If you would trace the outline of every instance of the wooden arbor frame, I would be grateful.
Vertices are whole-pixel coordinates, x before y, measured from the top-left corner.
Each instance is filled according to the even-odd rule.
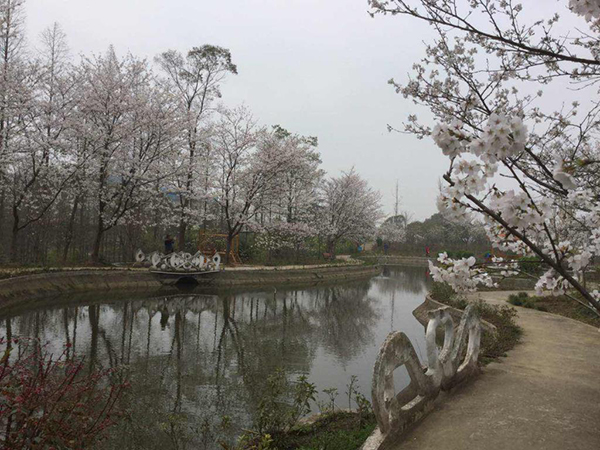
[[[227,240],[228,234],[208,232],[200,230],[198,236],[198,249],[206,255],[217,253],[214,243],[215,240],[223,238]],[[238,234],[233,239],[231,248],[229,254],[229,258],[227,258],[226,251],[218,252],[223,257],[231,264],[236,265],[241,264],[241,259],[239,255],[239,243],[240,239]]]

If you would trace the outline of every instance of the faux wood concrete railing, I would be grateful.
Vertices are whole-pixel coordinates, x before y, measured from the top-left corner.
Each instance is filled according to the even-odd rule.
[[[481,332],[481,323],[473,305],[469,305],[463,314],[457,329],[449,308],[440,308],[429,312],[429,320],[426,331],[427,366],[423,367],[410,340],[403,332],[398,331],[390,334],[383,344],[374,367],[372,387],[372,401],[378,427],[363,446],[363,450],[380,449],[388,448],[411,425],[420,419],[432,409],[434,401],[441,391],[447,391],[457,384],[477,374]],[[396,395],[394,384],[394,371],[401,366],[405,367],[410,379],[409,385]],[[441,326],[444,330],[444,343],[440,350],[436,343],[437,328]]]

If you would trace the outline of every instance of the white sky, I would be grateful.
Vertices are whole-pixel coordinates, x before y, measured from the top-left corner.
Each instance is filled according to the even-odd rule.
[[[393,212],[393,193],[398,179],[402,201],[401,208],[412,212],[415,219],[424,219],[436,211],[435,202],[439,177],[447,167],[447,160],[430,140],[418,140],[411,136],[387,132],[386,123],[399,126],[408,114],[417,113],[421,118],[428,115],[398,94],[386,82],[393,77],[398,81],[405,81],[413,63],[423,56],[423,41],[430,41],[432,36],[426,24],[406,18],[370,18],[365,0],[27,0],[27,25],[29,40],[33,44],[41,31],[55,21],[59,22],[67,34],[73,54],[104,52],[111,43],[120,55],[128,51],[150,60],[165,49],[176,49],[184,52],[196,45],[211,44],[229,48],[240,75],[230,77],[223,87],[223,102],[230,106],[245,103],[264,126],[278,124],[295,133],[317,136],[325,170],[334,175],[353,167],[382,193],[386,212]]]

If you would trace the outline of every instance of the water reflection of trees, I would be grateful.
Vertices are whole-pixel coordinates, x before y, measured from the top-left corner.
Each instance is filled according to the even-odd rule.
[[[69,354],[84,357],[91,368],[127,367],[132,387],[124,399],[131,417],[114,429],[104,447],[129,449],[176,448],[201,448],[214,441],[216,425],[224,414],[230,417],[235,431],[249,426],[268,375],[277,367],[282,367],[290,379],[302,373],[308,373],[319,347],[334,355],[344,364],[353,358],[371,341],[377,317],[367,282],[352,285],[263,293],[234,294],[220,297],[204,295],[175,296],[36,311],[5,320],[0,332],[40,338],[58,350],[71,343]]]
[[[427,268],[419,267],[383,266],[382,274],[375,281],[380,291],[385,294],[390,294],[399,290],[406,291],[415,294],[419,294],[427,289],[428,281],[427,275],[428,271]]]
[[[317,334],[321,343],[331,354],[335,355],[344,366],[353,358],[360,354],[365,345],[371,342],[373,337],[373,329],[378,317],[373,304],[373,299],[368,296],[370,283],[362,283],[352,286],[338,286],[320,289],[314,299],[315,309],[314,319],[318,321]]]

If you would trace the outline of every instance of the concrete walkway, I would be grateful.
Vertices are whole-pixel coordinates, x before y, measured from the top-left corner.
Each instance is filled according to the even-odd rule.
[[[393,450],[462,450],[469,449],[502,450],[589,450],[600,449],[600,333],[598,329],[570,319],[529,309],[517,308],[519,312],[518,322],[524,329],[523,341],[500,362],[487,365],[481,376],[469,384],[458,388],[442,399],[433,411],[395,446]],[[490,303],[503,304],[510,293],[497,291],[477,294]]]

